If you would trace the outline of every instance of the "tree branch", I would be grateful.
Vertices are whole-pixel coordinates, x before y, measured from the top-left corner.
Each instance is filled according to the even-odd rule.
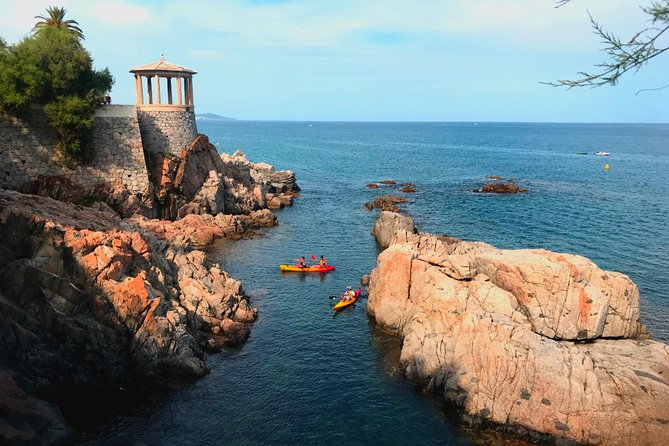
[[[661,24],[661,26],[645,28],[635,34],[627,43],[623,43],[618,37],[607,31],[588,13],[590,21],[596,35],[600,36],[604,45],[603,49],[609,57],[609,61],[594,65],[603,69],[599,72],[594,74],[579,71],[581,78],[574,80],[558,80],[554,82],[540,82],[546,85],[569,88],[586,86],[595,87],[606,85],[616,85],[621,76],[631,70],[638,71],[652,59],[669,50],[669,46],[656,47],[656,43],[669,29],[669,0],[653,1],[650,6],[640,8],[650,16],[653,24]],[[572,0],[557,0],[556,8],[563,6]]]

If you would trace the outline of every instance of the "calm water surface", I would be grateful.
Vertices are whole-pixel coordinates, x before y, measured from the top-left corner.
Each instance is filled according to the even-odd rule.
[[[472,444],[504,441],[458,429],[433,399],[414,390],[397,372],[398,341],[374,328],[366,316],[364,300],[334,317],[329,298],[373,269],[378,252],[370,232],[376,215],[362,206],[382,193],[399,192],[391,186],[373,191],[364,185],[387,178],[416,184],[417,191],[404,206],[422,231],[442,233],[468,240],[481,240],[502,248],[538,247],[587,256],[602,268],[628,273],[640,288],[643,320],[656,337],[668,342],[669,291],[669,234],[669,183],[669,125],[433,123],[418,124],[350,123],[198,122],[198,127],[224,152],[242,149],[252,161],[265,161],[280,169],[294,169],[303,192],[293,207],[279,212],[280,227],[266,230],[260,238],[235,242],[222,241],[210,248],[209,255],[242,282],[260,315],[245,346],[209,357],[211,375],[114,416],[109,422],[84,433],[85,444],[370,444]],[[338,268],[327,275],[280,274],[276,266],[300,256],[323,255]],[[531,191],[527,194],[502,196],[472,194],[491,174],[513,179]],[[598,149],[612,152],[608,158],[591,155]]]

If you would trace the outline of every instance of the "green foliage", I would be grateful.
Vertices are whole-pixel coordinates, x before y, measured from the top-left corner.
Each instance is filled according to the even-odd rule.
[[[51,123],[58,133],[60,138],[58,149],[65,160],[72,164],[78,164],[86,159],[85,143],[92,126],[95,109],[106,92],[110,90],[114,80],[108,69],[98,70],[93,69],[91,56],[82,46],[78,37],[63,28],[53,27],[44,27],[38,33],[0,51],[0,110],[15,116],[24,117],[30,112],[32,106],[43,106]]]
[[[58,150],[67,162],[85,161],[91,157],[85,148],[85,144],[90,134],[94,120],[95,106],[85,99],[78,96],[61,96],[44,107],[46,113],[50,121],[57,131],[59,135],[59,139]]]
[[[62,7],[57,7],[51,6],[47,8],[47,16],[34,16],[42,21],[37,22],[31,31],[35,34],[48,27],[52,27],[64,29],[78,38],[85,39],[82,30],[77,26],[78,22],[74,20],[64,20],[66,10]]]
[[[642,29],[629,39],[622,40],[606,30],[590,16],[590,21],[594,31],[602,40],[608,60],[596,65],[598,73],[579,72],[580,79],[572,80],[561,80],[546,83],[552,86],[565,86],[569,88],[585,86],[595,87],[605,85],[616,85],[621,77],[629,71],[638,71],[652,59],[669,50],[669,45],[666,40],[669,29],[669,0],[651,1],[650,6],[641,7],[642,11],[648,15],[652,26]],[[563,6],[572,0],[558,0],[557,7]]]

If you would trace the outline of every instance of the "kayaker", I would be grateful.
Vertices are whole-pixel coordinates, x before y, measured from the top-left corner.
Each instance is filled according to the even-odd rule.
[[[327,263],[323,256],[320,256],[319,263],[320,266],[323,267],[327,266]]]
[[[355,294],[352,289],[351,286],[347,286],[346,289],[346,290],[342,295],[342,300],[346,302],[347,301],[354,298]]]
[[[304,256],[302,256],[298,264],[299,267],[302,268],[306,268],[307,266],[307,264]]]

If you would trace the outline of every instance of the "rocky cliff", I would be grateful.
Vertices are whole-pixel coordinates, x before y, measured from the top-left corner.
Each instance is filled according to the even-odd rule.
[[[425,389],[436,392],[461,410],[469,420],[493,422],[519,432],[544,434],[565,441],[600,445],[665,444],[669,435],[669,345],[650,340],[639,320],[639,295],[636,285],[624,274],[602,270],[584,257],[541,250],[501,250],[481,242],[469,242],[416,232],[410,220],[384,211],[373,230],[384,249],[372,273],[367,311],[379,325],[402,337],[401,368],[409,379]]]
[[[251,226],[276,224],[275,216],[267,209],[244,216],[218,215],[191,215],[177,222],[150,220],[140,216],[124,220],[103,203],[88,208],[41,197],[0,189],[0,368],[21,377],[22,388],[34,390],[62,384],[121,385],[139,377],[154,379],[203,376],[207,370],[202,353],[243,342],[249,334],[248,324],[256,319],[256,310],[250,306],[241,285],[193,247],[206,244],[216,237],[239,235]],[[11,432],[20,432],[30,422],[16,415],[0,398],[0,443],[12,437]],[[48,436],[68,432],[53,418],[41,432]],[[0,393],[21,396],[12,389],[13,379],[5,378]],[[33,429],[35,445],[47,440]]]
[[[292,196],[299,191],[293,171],[275,171],[269,164],[249,162],[244,154],[239,151],[232,155],[219,154],[216,148],[205,135],[200,135],[178,156],[167,153],[147,153],[149,169],[155,189],[159,218],[174,220],[189,214],[243,214],[266,208],[278,209],[287,204],[292,204]]]

